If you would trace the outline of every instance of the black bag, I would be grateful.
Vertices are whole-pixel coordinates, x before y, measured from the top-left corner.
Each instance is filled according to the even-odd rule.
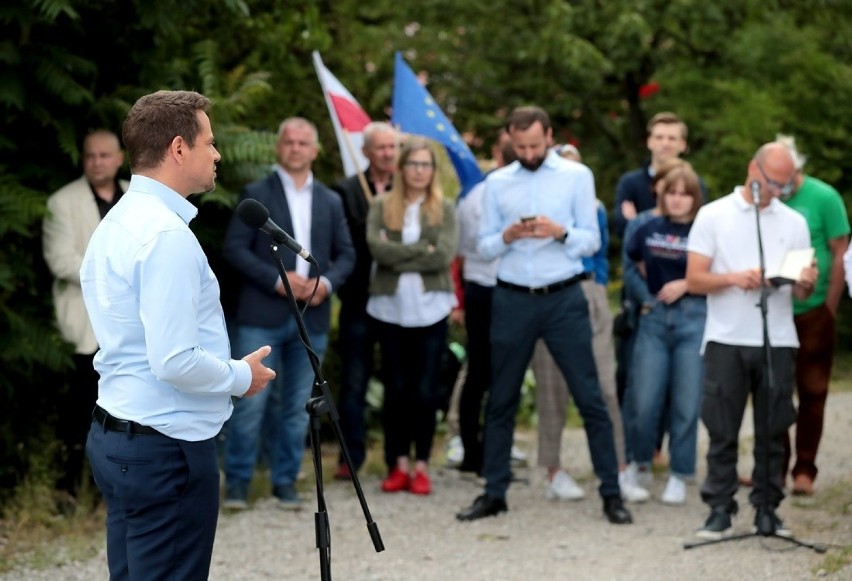
[[[632,335],[634,328],[632,313],[632,310],[624,308],[613,318],[613,336],[619,338],[624,339],[628,338]]]

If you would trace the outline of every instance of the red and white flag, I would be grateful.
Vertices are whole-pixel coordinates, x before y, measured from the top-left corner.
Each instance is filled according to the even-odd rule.
[[[325,66],[318,52],[314,50],[313,55],[314,65],[325,97],[337,138],[344,170],[346,176],[350,176],[366,169],[368,163],[362,152],[364,127],[371,122],[370,118],[351,94]]]

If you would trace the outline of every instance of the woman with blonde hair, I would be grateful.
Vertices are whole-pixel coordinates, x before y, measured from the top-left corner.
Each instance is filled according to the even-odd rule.
[[[392,190],[376,199],[370,207],[367,222],[367,242],[374,260],[374,270],[366,312],[376,320],[382,359],[381,369],[384,386],[383,422],[385,458],[389,471],[388,477],[381,483],[384,492],[408,491],[423,495],[431,493],[428,465],[436,424],[438,373],[447,333],[447,317],[456,304],[450,271],[458,240],[454,204],[444,198],[437,177],[436,156],[428,140],[412,136],[402,147]],[[412,474],[409,467],[411,446],[414,446],[415,466]]]

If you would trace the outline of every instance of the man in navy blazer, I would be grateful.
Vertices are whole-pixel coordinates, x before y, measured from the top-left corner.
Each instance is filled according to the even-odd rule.
[[[235,214],[229,224],[222,253],[243,277],[236,316],[235,353],[250,353],[262,344],[273,346],[267,364],[279,374],[269,388],[254,398],[239,400],[228,424],[225,451],[226,494],[223,507],[234,509],[247,509],[247,493],[258,455],[258,441],[262,434],[264,453],[271,472],[272,491],[282,508],[299,508],[301,500],[294,485],[300,469],[309,417],[304,407],[311,394],[314,376],[281,280],[269,248],[271,240],[265,233],[244,224]],[[315,126],[304,118],[292,117],[283,121],[279,129],[276,150],[277,164],[270,175],[245,187],[241,199],[253,198],[268,208],[272,219],[315,257],[319,268],[304,261],[285,249],[281,252],[290,287],[301,308],[311,300],[304,317],[308,334],[314,350],[322,361],[327,347],[330,318],[330,296],[347,278],[355,265],[355,254],[340,197],[313,177],[311,166],[318,152],[318,134]],[[320,283],[312,301],[311,294],[318,278]]]

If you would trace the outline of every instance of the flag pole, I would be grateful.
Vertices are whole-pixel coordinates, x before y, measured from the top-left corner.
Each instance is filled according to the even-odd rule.
[[[357,158],[355,150],[350,138],[349,130],[343,128],[343,135],[347,150],[356,167],[358,179],[362,189],[365,198],[368,204],[370,203],[372,198],[370,189],[364,173],[357,164]]]

